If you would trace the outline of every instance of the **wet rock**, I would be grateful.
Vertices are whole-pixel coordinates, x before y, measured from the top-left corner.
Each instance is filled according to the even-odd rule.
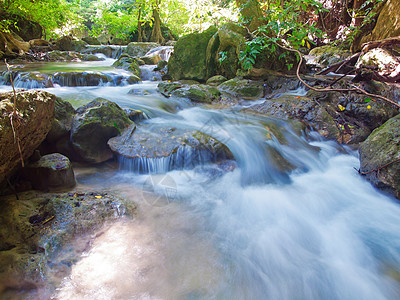
[[[174,53],[171,57],[168,63],[168,73],[172,78],[173,80],[188,79],[196,80],[204,83],[208,77],[207,73],[206,54],[208,44],[210,39],[217,31],[216,27],[211,27],[202,33],[194,33],[181,37],[177,42],[174,48]]]
[[[18,194],[20,200],[16,200],[14,195],[0,198],[0,277],[1,285],[0,298],[5,295],[4,290],[13,290],[21,297],[28,299],[36,299],[38,295],[37,291],[49,285],[49,294],[53,293],[51,287],[54,283],[58,284],[61,278],[68,275],[72,264],[78,261],[82,252],[87,251],[91,241],[90,236],[99,232],[106,222],[118,219],[122,217],[131,218],[136,214],[136,205],[131,200],[127,200],[107,191],[84,191],[80,190],[72,193],[44,193],[31,191]],[[76,244],[77,239],[82,242]]]
[[[134,57],[140,57],[145,55],[148,51],[152,49],[160,46],[159,44],[150,42],[143,43],[137,42],[132,42],[128,44],[126,49],[125,52],[127,54]]]
[[[132,123],[124,111],[115,103],[101,98],[99,98],[89,103],[88,104],[77,109],[77,113],[73,120],[71,132],[71,140],[76,151],[80,156],[82,161],[94,163],[98,163],[106,161],[112,158],[112,153],[107,145],[107,141],[111,138],[116,136],[122,132],[126,127]]]
[[[37,162],[31,163],[22,170],[23,177],[31,183],[34,189],[45,191],[56,191],[68,189],[74,187],[76,184],[74,173],[70,162],[68,158],[58,153],[46,155],[41,157]]]
[[[400,115],[397,115],[389,120],[380,127],[374,130],[371,134],[361,145],[359,150],[360,156],[360,172],[365,173],[366,178],[374,185],[380,189],[393,195],[400,199],[400,133],[399,129],[400,125]]]
[[[157,87],[159,92],[163,95],[167,97],[170,97],[173,91],[174,91],[183,87],[183,84],[179,82],[160,82]]]
[[[148,56],[144,56],[139,58],[147,65],[156,65],[161,61],[162,61],[161,57],[157,54],[156,55]]]
[[[22,156],[24,160],[28,159],[42,142],[51,128],[54,117],[54,105],[56,97],[49,93],[42,91],[22,91],[17,93],[17,115],[13,120],[13,127],[18,138]],[[11,125],[9,116],[13,111],[13,93],[2,93],[0,96],[0,152],[0,183],[4,182],[6,178],[8,178],[13,174],[14,170],[21,166],[20,156],[18,146],[14,140],[14,134]]]
[[[156,71],[160,71],[167,67],[168,62],[164,60],[162,60],[157,63]]]
[[[185,86],[180,88],[173,91],[171,95],[173,97],[186,98],[194,102],[205,103],[210,103],[214,100],[218,99],[219,98],[221,93],[214,87],[212,87],[205,85],[188,85],[190,86]]]
[[[189,164],[199,163],[202,157],[207,158],[209,161],[228,158],[232,158],[232,155],[227,147],[214,138],[195,130],[190,130],[172,127],[167,129],[161,125],[142,125],[139,127],[132,125],[120,136],[110,139],[108,143],[111,149],[119,155],[128,158],[154,158],[158,159],[168,157],[174,160],[175,167],[181,167],[185,162],[182,156],[189,155],[185,160]]]
[[[55,100],[55,107],[54,112],[55,110],[54,120],[51,128],[46,138],[46,141],[51,143],[55,142],[64,136],[68,136],[70,132],[72,126],[72,122],[75,112],[75,110],[70,103],[61,99],[60,97]]]
[[[146,113],[140,110],[130,108],[126,108],[125,110],[127,114],[129,119],[134,122],[137,123],[141,121],[149,118]]]
[[[135,75],[139,77],[140,77],[141,73],[141,69],[140,71],[138,60],[135,58],[126,54],[122,54],[118,59],[118,60],[113,63],[113,67],[120,68],[131,72]]]
[[[229,94],[237,98],[241,98],[250,100],[253,99],[260,99],[263,95],[263,82],[254,81],[240,78],[235,78],[230,80],[226,81],[218,86],[218,90]]]
[[[214,76],[208,79],[206,83],[207,85],[216,86],[217,86],[226,81],[227,81],[227,78],[221,75],[217,75],[215,76]]]

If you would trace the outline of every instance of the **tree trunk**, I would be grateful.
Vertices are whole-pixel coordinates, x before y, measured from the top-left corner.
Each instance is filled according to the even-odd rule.
[[[159,7],[160,1],[157,1],[156,5],[153,8],[153,18],[154,20],[153,27],[150,39],[151,42],[155,42],[161,44],[165,41],[163,37],[162,38],[161,27],[161,22],[159,12]]]
[[[265,25],[265,21],[263,18],[263,13],[261,9],[257,0],[236,0],[236,4],[244,21],[244,22],[250,31],[252,32],[258,29],[260,26]]]

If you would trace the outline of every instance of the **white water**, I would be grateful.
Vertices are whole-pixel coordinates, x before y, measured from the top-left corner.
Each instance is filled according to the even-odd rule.
[[[96,173],[92,175],[78,174],[78,182],[86,187],[113,189],[139,203],[138,217],[132,221],[125,220],[112,224],[93,240],[93,246],[72,268],[71,275],[65,278],[54,294],[53,299],[328,299],[400,299],[399,275],[400,267],[400,208],[396,201],[379,193],[353,169],[359,167],[357,155],[332,142],[298,136],[292,128],[283,121],[246,115],[234,110],[214,110],[193,106],[187,102],[160,96],[154,92],[155,83],[147,82],[124,87],[60,88],[47,89],[79,106],[98,96],[114,100],[121,105],[142,109],[153,118],[147,122],[198,129],[224,142],[234,154],[238,167],[229,172],[214,164],[149,176],[121,170]],[[297,168],[293,171],[284,173],[271,163],[271,147]],[[279,129],[286,142],[280,143],[274,127]],[[128,94],[131,89],[148,92],[142,95]]]

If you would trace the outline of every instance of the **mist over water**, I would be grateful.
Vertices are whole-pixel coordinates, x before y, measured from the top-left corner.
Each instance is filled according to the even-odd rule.
[[[138,84],[121,86],[75,87],[58,87],[45,89],[79,107],[99,96],[117,102],[120,106],[143,110],[151,118],[143,123],[199,130],[219,140],[229,148],[236,161],[235,168],[225,168],[223,164],[204,160],[193,166],[173,170],[144,159],[140,162],[152,174],[141,174],[133,168],[108,168],[95,167],[95,172],[81,172],[77,168],[77,179],[81,188],[113,190],[138,203],[138,215],[132,220],[122,220],[105,226],[103,230],[91,237],[91,246],[72,267],[70,276],[63,279],[52,295],[53,299],[269,299],[276,300],[341,299],[400,299],[400,207],[395,200],[380,193],[361,177],[354,168],[359,168],[358,154],[333,142],[325,141],[314,133],[307,135],[286,121],[243,113],[238,109],[212,109],[208,107],[195,107],[185,99],[166,98],[157,93],[155,82],[145,81]]]

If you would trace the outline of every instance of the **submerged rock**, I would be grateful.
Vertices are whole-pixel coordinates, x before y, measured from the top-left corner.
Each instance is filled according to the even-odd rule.
[[[52,286],[59,284],[62,278],[68,275],[73,264],[77,262],[82,253],[88,250],[92,235],[98,232],[106,222],[118,219],[122,217],[132,218],[136,212],[136,205],[130,200],[124,199],[110,192],[102,191],[77,191],[73,193],[45,193],[31,191],[18,194],[20,198],[17,202],[14,195],[0,198],[0,278],[2,285],[0,293],[0,299],[7,294],[6,290],[13,290],[25,299],[38,299],[38,288],[43,292],[48,289],[49,295],[53,293]],[[75,243],[79,239],[80,243]]]
[[[17,107],[17,114],[13,119],[13,131],[10,120],[10,115],[13,111],[13,92],[0,94],[0,183],[2,183],[13,174],[14,170],[21,165],[19,148],[21,149],[21,153],[24,160],[28,159],[42,142],[51,128],[54,116],[54,105],[56,97],[49,93],[42,91],[36,91],[35,90],[18,92],[16,101]],[[19,140],[19,146],[15,141],[15,137]]]
[[[360,156],[360,170],[361,174],[365,173],[366,178],[374,185],[380,189],[393,195],[400,199],[400,130],[400,113],[398,115],[392,118],[380,127],[374,130],[371,134],[361,145],[359,150]]]
[[[113,154],[107,145],[107,141],[111,138],[116,136],[122,132],[126,127],[132,123],[123,109],[122,109],[115,103],[101,98],[99,98],[77,109],[77,113],[73,120],[71,132],[71,140],[74,148],[80,156],[82,161],[94,163],[98,163],[106,161],[112,158]]]
[[[153,124],[151,125],[142,125],[139,127],[132,125],[120,136],[110,139],[108,144],[112,150],[121,156],[132,160],[134,171],[145,172],[157,172],[183,168],[192,167],[196,164],[232,158],[232,154],[226,146],[214,138],[195,130],[190,130],[172,127],[171,128],[160,125]]]
[[[76,184],[74,173],[70,162],[68,158],[58,153],[42,156],[38,161],[28,164],[22,171],[23,177],[31,183],[34,189],[45,191],[56,191],[68,189],[74,187]]]

